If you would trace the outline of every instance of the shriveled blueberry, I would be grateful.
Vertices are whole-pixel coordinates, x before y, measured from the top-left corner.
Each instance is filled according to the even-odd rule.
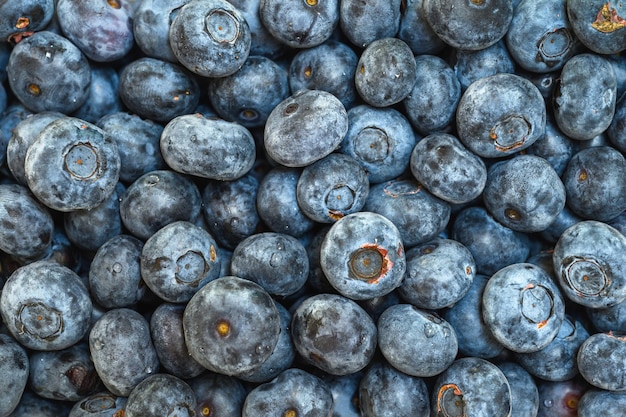
[[[85,397],[75,403],[69,413],[68,417],[119,417],[119,413],[122,412],[127,401],[127,397],[117,396],[106,391],[102,391]]]
[[[626,407],[626,393],[594,389],[587,389],[582,395],[579,400],[577,409],[578,417],[591,417],[604,414],[609,415],[620,415]]]
[[[242,411],[242,417],[252,417],[267,414],[274,415],[320,417],[325,417],[333,413],[333,398],[329,387],[319,378],[301,369],[292,368],[284,371],[271,381],[258,386],[249,392],[245,400]]]
[[[138,0],[136,8],[133,17],[133,31],[135,40],[142,52],[151,57],[175,63],[178,61],[170,45],[169,36],[169,32],[170,26],[182,6],[189,2],[189,0],[175,0],[171,1],[151,0]]]
[[[433,31],[425,17],[425,12],[422,6],[424,0],[407,0],[401,3],[401,13],[399,29],[396,36],[406,42],[416,56],[423,54],[434,54],[441,51],[444,48],[445,44],[437,34]]]
[[[341,294],[353,300],[363,300],[386,295],[401,285],[406,268],[406,259],[400,233],[394,224],[383,216],[372,212],[358,212],[339,219],[330,229],[323,240],[320,251],[320,263],[325,275],[332,286]]]
[[[17,341],[10,336],[5,334],[0,334],[0,376],[0,387],[3,393],[3,399],[0,403],[0,415],[8,417],[17,406],[22,396],[27,384],[30,370],[29,359],[27,352]]]
[[[300,90],[277,105],[268,116],[264,129],[264,146],[269,157],[277,163],[290,167],[304,167],[332,153],[340,144],[348,129],[348,117],[345,108],[339,99],[329,92],[318,90]]]
[[[538,389],[533,378],[523,367],[516,363],[510,361],[497,364],[498,368],[503,372],[509,384],[511,392],[511,417],[519,417],[536,416],[539,405],[539,398]]]
[[[0,38],[4,41],[11,41],[18,43],[21,36],[27,36],[34,32],[43,30],[52,19],[55,12],[55,4],[54,0],[26,0],[21,2],[11,3],[6,2],[0,5],[0,13],[3,17],[0,27]]]
[[[206,118],[199,113],[177,116],[165,126],[160,138],[160,147],[162,156],[169,167],[178,172],[203,178],[230,181],[240,178],[252,169],[256,156],[256,151],[254,139],[251,133],[241,124],[214,118]]]
[[[625,374],[626,370],[625,356],[626,348],[626,336],[621,333],[597,333],[592,335],[583,342],[578,350],[577,359],[578,368],[581,374],[586,381],[595,387],[612,391],[626,391],[626,378]]]
[[[607,54],[618,53],[625,49],[626,33],[621,28],[625,27],[624,18],[626,15],[626,8],[623,3],[600,0],[593,0],[589,1],[581,0],[568,0],[566,3],[567,17],[576,36],[586,47],[599,54]]]
[[[590,220],[579,222],[565,230],[555,245],[553,255],[554,272],[561,286],[563,292],[568,298],[576,303],[593,308],[605,308],[626,300],[626,277],[623,271],[626,263],[624,259],[626,255],[626,238],[616,229],[604,223]]]
[[[458,346],[455,332],[451,325],[436,314],[417,308],[410,304],[398,304],[390,307],[382,313],[377,323],[378,331],[378,344],[383,355],[392,366],[402,372],[412,376],[427,377],[438,375],[450,366],[455,359],[458,351]]]
[[[342,31],[352,44],[359,48],[365,48],[374,41],[380,39],[395,36],[399,29],[401,14],[401,0],[379,0],[369,1],[365,3],[357,0],[340,0],[340,27]]]
[[[169,374],[159,373],[148,377],[136,385],[130,393],[124,409],[125,416],[130,417],[134,417],[181,416],[194,416],[197,404],[194,392],[186,382],[179,378]]]
[[[205,372],[197,377],[187,380],[195,395],[197,404],[196,416],[240,416],[242,408],[247,392],[239,379],[221,374],[210,372]]]
[[[494,44],[484,49],[475,50],[456,49],[454,64],[453,69],[460,82],[462,91],[464,91],[474,82],[482,78],[500,73],[512,73],[516,72],[515,62],[510,55],[504,40],[500,40]]]
[[[95,322],[89,334],[89,346],[93,363],[98,374],[107,389],[113,394],[127,397],[138,383],[158,371],[159,365],[158,357],[151,338],[149,324],[143,316],[134,310],[126,308],[117,308],[106,312]]]
[[[4,285],[0,299],[0,312],[7,328],[20,344],[30,349],[39,350],[58,350],[71,346],[83,338],[89,329],[93,307],[88,291],[78,275],[68,268],[51,261],[37,261],[21,267],[12,274]]]
[[[174,54],[180,63],[194,73],[206,77],[220,77],[230,75],[237,71],[243,64],[249,55],[251,42],[251,33],[247,23],[242,14],[226,0],[191,0],[179,9],[170,25],[169,32],[170,45]]]
[[[389,38],[376,39],[370,43],[360,56],[355,75],[355,83],[358,94],[368,104],[377,107],[390,106],[400,102],[410,94],[417,80],[417,66],[413,53],[407,44],[399,38]]]
[[[368,314],[355,302],[345,297],[333,294],[316,294],[307,298],[298,306],[293,314],[291,329],[292,337],[296,349],[300,356],[305,362],[333,375],[345,375],[362,370],[373,358],[377,343],[377,331],[376,326]]]
[[[207,369],[227,375],[235,376],[258,369],[271,355],[279,339],[280,331],[280,316],[272,298],[262,287],[252,281],[232,276],[225,276],[210,282],[198,290],[188,303],[183,316],[183,325],[186,344],[192,357]]]

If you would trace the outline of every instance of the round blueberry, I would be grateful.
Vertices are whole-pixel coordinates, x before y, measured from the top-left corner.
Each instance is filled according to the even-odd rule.
[[[129,394],[124,410],[124,417],[140,417],[175,416],[195,416],[196,400],[194,392],[186,382],[179,378],[169,374],[160,373],[150,376],[137,384]]]

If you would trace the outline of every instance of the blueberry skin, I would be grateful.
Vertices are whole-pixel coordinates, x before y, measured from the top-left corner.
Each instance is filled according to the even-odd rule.
[[[386,295],[401,285],[406,269],[406,260],[400,232],[392,222],[380,214],[369,212],[358,212],[339,219],[330,229],[324,238],[320,250],[320,262],[323,272],[330,283],[340,294],[353,300],[363,300]]]
[[[367,172],[370,185],[392,180],[402,174],[409,165],[411,152],[417,141],[417,138],[407,118],[397,110],[390,108],[379,108],[363,104],[352,108],[348,112],[349,128],[341,144],[340,152],[355,158]]]
[[[179,65],[153,58],[145,57],[132,61],[123,68],[119,76],[119,92],[122,102],[129,110],[143,118],[165,123],[177,116],[191,113],[198,105],[200,93],[198,83],[193,76]]]
[[[182,6],[189,2],[189,0],[162,1],[158,0],[141,0],[136,2],[137,4],[133,17],[133,30],[135,41],[143,53],[149,57],[155,58],[173,63],[177,63],[178,61],[170,45],[169,36],[169,30],[172,22]]]
[[[304,245],[295,238],[289,235],[272,232],[265,232],[251,235],[238,244],[233,253],[230,266],[230,273],[236,276],[254,281],[272,295],[282,297],[292,295],[301,289],[307,280],[309,270],[308,257]]]
[[[147,172],[164,169],[166,165],[160,150],[160,138],[163,131],[163,126],[149,119],[143,119],[137,115],[121,111],[108,114],[99,119],[95,124],[114,138],[117,144],[120,157],[120,180],[130,184]]]
[[[0,184],[0,249],[8,254],[24,259],[35,259],[40,258],[50,249],[54,227],[54,220],[49,210],[34,197],[27,187],[16,184]]]
[[[159,363],[157,353],[152,341],[148,321],[140,314],[134,310],[126,308],[118,308],[107,311],[94,323],[89,334],[89,346],[93,363],[98,374],[105,386],[112,394],[127,397],[138,383],[158,371]]]
[[[68,415],[71,408],[71,404],[66,402],[45,399],[26,389],[18,405],[10,416],[13,417],[25,417],[29,416],[48,417],[55,417]]]
[[[427,242],[412,248],[406,253],[406,272],[398,291],[403,299],[419,308],[425,309],[436,310],[451,306],[462,299],[469,290],[474,279],[476,268],[474,260],[469,250],[457,241],[449,239],[436,238]]]
[[[412,151],[410,159],[410,169],[415,179],[434,195],[451,204],[461,204],[470,202],[480,196],[484,189],[487,179],[487,169],[483,160],[478,156],[467,149],[456,136],[446,133],[435,133],[425,137],[416,144]]]
[[[615,111],[617,91],[616,77],[612,66],[608,60],[598,55],[589,53],[583,53],[571,58],[562,68],[559,84],[555,87],[554,96],[554,116],[560,130],[572,139],[581,140],[589,140],[603,132],[609,127]],[[594,77],[589,77],[589,72],[593,71]]]
[[[621,152],[626,151],[626,100],[623,99],[617,102],[615,112],[610,125],[607,129],[606,133],[610,142],[615,148]]]
[[[546,122],[546,108],[543,97],[535,85],[526,79],[514,74],[501,73],[479,79],[470,85],[460,98],[456,114],[456,124],[458,137],[471,151],[485,158],[497,158],[513,154],[530,146],[544,135]]]
[[[320,261],[321,255],[321,246],[326,235],[331,226],[332,225],[325,225],[315,231],[309,243],[306,245],[306,249],[309,261],[309,275],[307,281],[307,286],[320,293],[337,293],[333,286],[329,283],[327,278],[323,271]]]
[[[430,402],[426,383],[420,378],[404,374],[383,362],[376,362],[366,371],[359,384],[359,405],[362,417],[389,417],[393,416],[402,417],[428,417],[430,413]]]
[[[291,331],[292,339],[299,356],[304,362],[332,375],[347,375],[364,369],[373,358],[377,344],[377,329],[375,324],[368,314],[355,302],[343,296],[334,294],[316,294],[305,299],[295,310],[292,317]]]
[[[355,84],[358,94],[367,104],[377,107],[385,107],[401,102],[411,93],[417,80],[417,63],[410,48],[403,40],[396,38],[381,38],[370,43],[360,56],[355,75]]]
[[[516,72],[516,65],[508,50],[504,40],[501,40],[486,48],[474,51],[462,49],[456,49],[453,69],[461,85],[462,92],[464,91],[474,82],[482,78],[500,73],[512,73]]]
[[[457,337],[459,353],[464,356],[476,357],[487,359],[495,358],[503,352],[504,348],[500,342],[494,337],[482,317],[482,296],[489,277],[484,275],[476,275],[473,280],[471,285],[465,296],[456,303],[448,308],[442,311],[442,316],[454,328]]]
[[[346,109],[352,108],[357,99],[357,94],[354,79],[358,61],[358,57],[356,53],[349,45],[333,39],[331,39],[315,47],[304,49],[297,52],[290,62],[288,72],[288,81],[291,92],[295,93],[301,89],[320,90],[329,92],[339,99]]]
[[[574,378],[566,381],[561,381],[557,382],[537,380],[539,396],[539,408],[537,413],[537,417],[564,417],[577,416],[577,409],[580,398],[589,387],[578,378]]]
[[[117,396],[105,391],[104,391],[87,396],[76,402],[74,404],[67,417],[116,417],[124,408],[127,401],[127,397]]]
[[[36,352],[30,355],[29,360],[30,364],[29,387],[38,395],[44,398],[76,402],[102,388],[101,383],[90,357],[89,349],[86,343],[78,343],[66,349],[46,352]]]
[[[25,349],[14,339],[10,336],[5,334],[0,334],[0,371],[2,376],[0,379],[0,386],[4,394],[2,402],[0,404],[0,415],[5,416],[9,416],[17,406],[27,384],[29,375],[30,367],[28,355]]]
[[[435,33],[447,44],[455,48],[469,50],[479,50],[490,46],[503,38],[509,28],[513,15],[513,6],[510,0],[496,0],[484,2],[468,2],[461,0],[450,1],[436,0],[423,0],[423,8],[426,19]]]
[[[626,300],[619,303],[605,308],[587,308],[586,310],[588,318],[596,329],[602,332],[607,332],[611,331],[620,332],[626,332]]]
[[[619,392],[594,389],[587,389],[580,398],[577,409],[578,415],[580,417],[590,417],[604,414],[608,415],[620,415],[626,407],[626,394]]]
[[[301,237],[314,228],[315,222],[306,216],[298,206],[296,189],[301,173],[301,169],[276,166],[265,174],[260,182],[257,194],[256,204],[259,217],[270,230],[277,233],[284,233],[296,237]]]
[[[17,269],[9,278],[4,285],[0,301],[0,312],[7,328],[20,344],[30,349],[39,350],[59,350],[70,346],[82,339],[89,329],[93,306],[87,289],[77,274],[68,268],[51,261],[44,260],[31,263]],[[55,294],[51,299],[50,294]]]
[[[272,298],[261,286],[249,280],[233,276],[225,276],[210,282],[198,290],[185,307],[183,318],[183,325],[186,344],[192,357],[207,369],[227,375],[236,376],[258,369],[271,355],[278,342],[281,329],[280,324],[280,316]]]
[[[202,193],[202,213],[210,232],[220,247],[232,250],[244,239],[254,233],[261,222],[256,206],[259,181],[250,173],[235,181],[211,181],[205,187]]]
[[[626,391],[626,386],[624,374],[626,367],[624,360],[624,353],[626,350],[626,340],[622,334],[604,333],[597,333],[587,338],[581,345],[577,357],[577,362],[580,373],[586,381],[595,387],[612,391]]]
[[[340,0],[334,0],[322,2],[315,0],[309,0],[302,2],[285,3],[280,0],[259,0],[259,16],[262,23],[272,36],[291,48],[309,48],[317,46],[330,38],[339,23],[339,6]]]
[[[177,172],[203,178],[226,181],[230,181],[240,178],[253,168],[256,157],[256,150],[254,138],[248,129],[238,123],[212,118],[208,118],[196,113],[175,117],[165,127],[160,138],[160,145],[161,153],[167,165],[172,169]]]
[[[530,241],[527,235],[513,230],[499,223],[482,207],[469,207],[462,210],[456,217],[452,225],[452,238],[460,242],[469,249],[476,263],[478,273],[489,275],[508,265],[525,261],[530,253]]]
[[[113,237],[106,241],[96,252],[91,262],[88,277],[90,292],[95,302],[108,309],[133,306],[140,301],[145,292],[145,285],[141,277],[140,258],[143,242],[133,236],[123,234]]]
[[[605,54],[618,53],[623,50],[626,40],[625,32],[618,30],[624,26],[622,16],[626,16],[626,11],[625,6],[621,3],[611,3],[598,0],[589,1],[573,0],[568,0],[566,5],[567,17],[576,36],[586,47],[599,54]]]
[[[319,378],[301,369],[291,368],[283,372],[271,381],[256,387],[248,393],[242,408],[242,417],[249,417],[263,415],[276,415],[280,414],[313,417],[326,417],[333,414],[333,398],[329,387]]]
[[[440,374],[452,364],[458,352],[458,345],[455,331],[450,324],[435,314],[408,304],[398,304],[390,307],[382,313],[377,323],[379,348],[385,358],[393,367],[406,374],[421,377],[430,377]]]
[[[581,150],[574,154],[568,163],[562,175],[563,182],[566,190],[568,207],[577,215],[583,218],[607,222],[615,218],[626,209],[626,184],[623,180],[626,176],[626,160],[620,152],[608,146],[599,146]]]
[[[229,2],[238,9],[245,19],[250,29],[251,35],[250,56],[258,55],[265,56],[271,59],[277,59],[284,55],[286,51],[285,45],[273,36],[267,29],[261,20],[259,12],[260,4],[261,0],[229,0]]]
[[[34,114],[20,103],[15,102],[9,105],[6,109],[0,116],[0,168],[5,164],[8,144],[12,135],[12,131],[21,121]]]
[[[511,393],[511,417],[517,417],[536,416],[539,405],[539,396],[537,387],[531,375],[521,366],[514,362],[503,362],[496,365],[505,376],[510,387]]]
[[[552,117],[548,117],[546,121],[546,126],[545,135],[526,149],[526,153],[544,158],[549,163],[559,176],[563,174],[569,161],[576,151],[576,143],[561,132]]]
[[[157,170],[146,173],[140,177],[128,187],[120,203],[120,214],[123,224],[131,234],[142,240],[146,240],[158,230],[168,224],[179,220],[194,221],[200,216],[202,199],[198,186],[188,178],[176,172],[167,170]]]
[[[340,144],[348,129],[348,117],[345,108],[339,99],[329,92],[318,90],[300,90],[277,105],[268,116],[264,129],[264,147],[269,157],[274,161],[282,165],[290,167],[304,167],[332,153]]]
[[[445,43],[437,35],[432,29],[426,19],[423,7],[422,8],[423,0],[408,0],[400,5],[405,7],[401,11],[400,23],[399,28],[396,36],[406,42],[416,56],[424,54],[435,54],[441,51],[445,47]]]
[[[450,219],[451,209],[449,204],[428,192],[423,186],[413,179],[405,179],[400,177],[386,183],[376,184],[372,186],[363,210],[378,213],[391,220],[400,232],[404,247],[409,248],[432,239],[444,231]]]
[[[251,44],[251,31],[241,12],[225,0],[192,0],[181,7],[171,23],[169,30],[170,45],[175,56],[182,65],[194,73],[204,77],[221,77],[231,75],[241,67],[248,57]]]
[[[128,54],[134,45],[133,26],[132,20],[133,16],[132,2],[108,2],[97,0],[93,0],[78,2],[70,0],[58,0],[56,7],[56,14],[57,20],[64,34],[90,59],[97,62],[109,62],[117,60]]]
[[[440,57],[432,55],[420,55],[415,58],[417,72],[416,81],[407,97],[402,102],[408,118],[417,131],[425,135],[445,129],[453,121],[458,103],[461,96],[461,86],[460,82],[451,66]]]
[[[340,0],[340,27],[343,34],[347,37],[350,42],[359,48],[365,48],[374,41],[383,38],[393,37],[398,33],[401,16],[401,0],[395,0],[390,1],[384,0],[377,0],[364,3],[353,0]]]
[[[206,230],[188,221],[176,221],[165,226],[154,233],[144,244],[141,252],[140,261],[141,275],[145,283],[154,293],[167,302],[178,303],[188,302],[199,289],[219,276],[221,260],[217,255],[216,242]]]
[[[437,378],[431,393],[431,416],[450,415],[495,416],[506,416],[510,415],[512,404],[510,386],[503,372],[495,365],[483,359],[469,357],[456,360],[443,372]]]
[[[624,263],[623,259],[626,247],[626,238],[616,229],[604,223],[588,220],[577,223],[564,231],[554,247],[553,256],[554,273],[559,281],[562,291],[571,301],[592,308],[606,308],[626,300],[626,284],[623,271]]]
[[[566,190],[559,176],[545,159],[532,155],[517,155],[510,159],[496,164],[489,169],[483,195],[483,200],[487,209],[495,219],[513,230],[529,233],[542,231],[551,225],[565,206],[566,198]]]
[[[72,114],[73,116],[92,123],[96,123],[101,118],[111,113],[117,112],[122,110],[122,103],[118,93],[119,85],[119,74],[113,66],[100,66],[92,65],[91,70],[91,80],[88,97],[84,104]]]
[[[296,193],[299,206],[306,216],[319,223],[332,223],[345,216],[360,211],[364,206],[370,187],[366,171],[357,160],[347,155],[339,153],[333,153],[304,168],[297,183]]]
[[[208,87],[208,94],[211,104],[217,113],[226,120],[236,122],[248,128],[259,127],[263,126],[274,107],[290,95],[288,78],[285,69],[271,59],[261,56],[250,56],[238,71],[229,76],[210,79]]]
[[[43,30],[51,20],[55,12],[55,4],[54,0],[30,0],[17,3],[3,3],[0,7],[0,14],[4,17],[0,26],[0,38],[7,41],[12,41],[17,43],[21,36],[28,35],[28,32],[34,32]]]
[[[532,0],[520,1],[520,7],[515,8],[513,16],[506,38],[508,49],[515,61],[524,69],[537,73],[544,73],[560,69],[571,57],[581,52],[582,45],[576,36],[568,20],[566,9],[566,0],[547,2]]]
[[[194,392],[186,382],[175,376],[163,373],[159,373],[148,377],[135,386],[129,395],[125,408],[125,416],[130,417],[138,416],[147,417],[168,415],[185,415],[194,416],[197,404]]]
[[[24,167],[28,185],[35,196],[47,206],[56,210],[66,212],[77,210],[91,209],[99,205],[113,193],[119,178],[120,160],[117,145],[112,137],[96,126],[76,118],[64,117],[50,123],[42,130],[37,139],[27,150]]]
[[[216,373],[206,372],[196,377],[186,381],[190,386],[194,392],[197,404],[196,413],[197,416],[207,416],[211,414],[218,416],[240,416],[243,404],[247,393],[240,380],[236,378]]]
[[[78,48],[66,38],[53,32],[41,31],[25,39],[13,48],[6,68],[9,84],[14,94],[23,105],[34,112],[49,111],[56,111],[67,114],[71,113],[79,108],[88,98],[91,79],[91,71],[88,61]]]

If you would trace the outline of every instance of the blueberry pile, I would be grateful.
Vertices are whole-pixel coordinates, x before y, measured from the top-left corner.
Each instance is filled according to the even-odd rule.
[[[34,416],[323,417],[572,417],[625,416],[626,400],[626,2],[593,0],[21,0],[0,3],[0,417]]]

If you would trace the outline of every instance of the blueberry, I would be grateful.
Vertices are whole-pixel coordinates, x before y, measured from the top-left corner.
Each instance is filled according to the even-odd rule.
[[[30,370],[29,359],[27,352],[17,341],[10,336],[5,334],[0,334],[0,370],[2,377],[0,377],[0,387],[4,393],[2,402],[0,402],[0,415],[8,417],[17,406],[22,396],[27,384]]]
[[[474,260],[469,250],[459,242],[449,239],[436,238],[427,242],[412,248],[406,253],[406,273],[398,291],[401,297],[406,301],[422,309],[436,310],[451,306],[462,299],[469,290],[474,279],[476,268]]]
[[[368,314],[355,302],[343,296],[334,294],[317,294],[309,297],[300,303],[293,314],[291,329],[292,339],[299,356],[304,362],[332,375],[345,375],[362,370],[369,364],[375,353],[377,342],[377,329],[375,324]]]
[[[196,399],[193,391],[187,383],[181,379],[172,375],[161,373],[151,376],[138,383],[129,394],[127,402],[124,409],[124,415],[128,417],[139,416],[145,417],[189,415],[194,417],[196,406]]]
[[[622,333],[597,333],[587,338],[581,345],[578,351],[577,362],[580,373],[586,381],[595,387],[612,391],[626,391],[625,375],[624,352],[626,349],[626,339]]]
[[[143,246],[140,258],[141,275],[145,283],[154,293],[167,302],[180,303],[187,302],[203,286],[217,278],[220,272],[220,260],[217,255],[216,243],[210,234],[203,228],[187,221],[177,221],[164,226],[149,237]]]
[[[232,276],[225,276],[210,282],[198,290],[185,307],[183,318],[183,325],[186,344],[192,357],[207,369],[227,375],[236,376],[258,369],[271,355],[278,342],[281,329],[279,313],[270,295],[261,287],[252,281]]]
[[[320,417],[325,417],[333,414],[333,398],[329,387],[319,378],[301,369],[293,368],[284,371],[271,381],[256,387],[249,392],[244,402],[241,417],[250,417],[268,414],[274,415]]]
[[[620,332],[626,332],[626,300],[617,304],[604,308],[585,308],[589,319],[596,329],[602,332],[607,332],[611,331]]]
[[[598,55],[584,52],[573,57],[562,67],[559,84],[555,87],[554,98],[554,111],[555,119],[560,130],[570,138],[578,140],[588,140],[605,131],[610,126],[615,110],[617,89],[615,73],[608,60]],[[589,77],[589,72],[593,71],[594,77]]]
[[[604,223],[593,221],[581,221],[564,231],[554,247],[553,258],[554,272],[561,286],[563,293],[571,300],[586,307],[597,308],[606,308],[626,300],[626,284],[622,270],[624,266],[624,256],[626,248],[626,238],[616,229]]]
[[[23,259],[35,259],[40,258],[50,249],[54,227],[53,218],[49,210],[38,201],[26,187],[16,184],[0,184],[0,250]]]
[[[461,204],[470,202],[480,196],[484,189],[487,179],[487,169],[484,162],[481,158],[470,151],[453,135],[446,133],[435,133],[425,137],[416,144],[412,151],[410,161],[410,170],[419,183],[425,187],[429,192],[447,202],[454,204]]]
[[[358,57],[355,51],[348,45],[339,41],[331,39],[317,46],[301,50],[291,59],[288,74],[288,81],[292,94],[302,89],[321,90],[329,92],[338,98],[347,110],[356,103],[357,95],[354,79],[358,61]]]
[[[557,126],[552,117],[548,117],[546,121],[546,126],[545,135],[526,149],[526,153],[544,158],[549,163],[559,176],[563,174],[569,161],[576,151],[575,142],[562,133]]]
[[[401,0],[379,0],[364,2],[356,0],[340,0],[340,27],[343,33],[349,40],[353,44],[359,48],[365,48],[374,41],[383,38],[394,37],[398,32],[400,23],[402,6]]]
[[[197,107],[199,100],[199,88],[196,79],[179,65],[170,62],[148,57],[134,60],[124,67],[119,76],[119,92],[122,102],[131,112],[148,119],[158,122],[167,122],[177,116],[190,113]]]
[[[133,18],[133,30],[135,41],[140,49],[146,56],[175,63],[178,61],[170,45],[169,36],[170,25],[180,10],[190,0],[158,1],[160,0],[136,0],[137,5]]]
[[[29,391],[25,391],[18,405],[10,416],[13,417],[24,417],[36,415],[42,417],[55,417],[68,415],[71,408],[71,403],[60,401],[45,399]]]
[[[341,144],[340,152],[355,158],[367,172],[370,185],[392,180],[402,174],[408,168],[411,152],[417,140],[409,121],[403,114],[392,108],[379,108],[366,105],[359,105],[348,110],[349,128]]]
[[[341,142],[348,129],[348,118],[345,108],[339,99],[330,93],[320,90],[300,90],[277,105],[269,115],[264,128],[264,146],[269,157],[277,163],[290,167],[304,167],[332,153]]]
[[[320,263],[325,275],[330,283],[340,294],[353,300],[363,300],[386,295],[401,285],[406,268],[406,261],[404,249],[399,231],[393,223],[380,214],[369,212],[358,212],[339,219],[330,229],[323,240],[320,251]]]
[[[196,416],[240,416],[242,408],[247,392],[239,379],[221,374],[209,372],[205,372],[197,377],[187,380],[195,395],[197,404]]]
[[[511,417],[519,417],[536,416],[539,405],[539,396],[538,389],[532,376],[521,366],[514,362],[502,362],[497,365],[506,378],[511,390]]]
[[[55,12],[55,0],[27,0],[14,3],[3,3],[0,7],[0,14],[4,17],[0,26],[0,39],[13,42],[18,43],[22,36],[26,37],[34,32],[43,30],[52,19]]]
[[[407,44],[399,38],[383,38],[372,41],[362,53],[359,59],[355,76],[355,83],[358,94],[367,104],[377,107],[391,106],[402,101],[411,93],[417,80],[417,65],[413,53]]]
[[[624,43],[626,40],[624,31],[618,30],[625,26],[623,16],[626,16],[626,10],[623,4],[619,2],[605,2],[601,0],[584,1],[580,0],[568,0],[566,3],[567,17],[576,36],[586,47],[599,54],[608,54],[621,52],[624,48]]]
[[[98,375],[107,389],[113,394],[127,397],[138,383],[158,371],[159,365],[158,356],[152,341],[148,321],[140,314],[134,310],[126,308],[117,308],[106,312],[95,322],[89,334],[89,346],[93,362]]]
[[[87,396],[76,402],[74,404],[67,417],[119,417],[120,412],[123,412],[125,405],[127,401],[127,397],[117,396],[105,391],[104,391]]]
[[[407,375],[395,369],[391,366],[383,362],[376,362],[366,371],[360,382],[359,389],[359,405],[362,417],[389,417],[393,416],[400,417],[408,416],[421,417],[428,417],[430,413],[430,402],[426,383],[420,378]]]
[[[608,415],[619,415],[626,407],[626,394],[621,392],[610,391],[595,389],[588,389],[581,396],[578,403],[577,412],[579,417],[590,417],[604,414]]]
[[[30,189],[37,198],[50,208],[65,212],[88,209],[98,206],[113,193],[119,178],[120,161],[117,145],[112,137],[95,125],[76,118],[62,117],[50,123],[42,130],[37,139],[28,149],[25,160],[25,175]]]
[[[111,66],[91,65],[91,80],[88,97],[84,104],[73,114],[73,116],[92,123],[96,123],[101,118],[108,114],[122,110],[122,103],[118,93],[119,85],[119,76],[115,68]]]
[[[0,168],[5,164],[8,144],[12,135],[12,130],[22,121],[34,114],[19,103],[11,103],[0,116]]]
[[[282,43],[293,48],[310,48],[321,44],[331,37],[339,22],[339,6],[340,0],[323,1],[313,0],[285,3],[281,0],[261,0],[259,4],[259,16],[262,23],[271,34]]]
[[[401,13],[399,29],[396,36],[406,42],[416,56],[424,54],[434,54],[442,51],[445,45],[442,39],[433,31],[425,17],[425,13],[422,5],[424,0],[407,0],[400,3],[401,7],[400,9]]]
[[[130,307],[140,301],[145,292],[145,285],[141,277],[140,258],[143,242],[133,236],[122,234],[111,238],[101,245],[96,252],[91,263],[88,276],[90,292],[95,302],[106,308]]]
[[[408,375],[423,377],[430,377],[440,374],[452,364],[458,352],[458,345],[455,332],[448,322],[437,315],[409,304],[398,304],[390,307],[382,313],[377,322],[379,347],[386,360],[395,368]]]
[[[167,165],[174,171],[203,178],[231,181],[240,178],[252,169],[256,156],[256,150],[253,136],[245,127],[238,123],[214,118],[206,118],[199,113],[177,116],[165,126],[160,138],[160,145],[161,153]]]
[[[512,154],[528,147],[544,135],[546,122],[546,108],[543,97],[535,85],[523,77],[513,74],[501,73],[482,78],[472,83],[462,95],[457,108],[456,117],[456,125],[459,139],[472,151],[484,158],[497,158]]]
[[[516,69],[515,64],[504,41],[500,40],[494,44],[483,49],[477,50],[456,49],[453,69],[459,80],[463,92],[474,82],[482,78],[500,73],[514,73]]]
[[[607,129],[606,133],[610,142],[613,147],[622,152],[626,151],[626,100],[621,100],[617,102],[615,111],[611,123]]]
[[[233,74],[241,67],[248,57],[251,44],[251,33],[247,23],[242,14],[226,0],[192,0],[182,6],[170,24],[169,33],[170,45],[175,56],[181,64],[194,73],[206,77],[221,77]]]
[[[211,79],[209,83],[208,95],[211,103],[216,112],[221,115],[224,119],[238,123],[248,128],[259,127],[263,126],[274,107],[289,96],[289,84],[287,74],[284,68],[270,59],[262,56],[250,56],[238,71],[229,76]]]
[[[250,56],[258,55],[265,56],[271,59],[276,59],[282,56],[286,51],[285,45],[271,35],[261,20],[259,11],[261,0],[229,0],[229,2],[239,10],[248,24],[251,34]]]
[[[44,31],[36,33],[20,42],[13,48],[6,68],[9,84],[13,92],[23,105],[34,112],[48,111],[56,111],[68,114],[78,109],[88,98],[91,79],[91,71],[88,61],[78,48],[66,38],[53,32]]]
[[[537,380],[539,396],[539,407],[537,417],[566,417],[577,416],[577,410],[580,398],[587,389],[587,385],[576,378],[565,381],[557,381],[559,382]]]
[[[433,30],[442,40],[452,47],[467,50],[476,50],[483,49],[492,45],[503,38],[509,28],[513,15],[513,5],[511,0],[497,0],[493,1],[475,0],[468,1],[460,0],[449,1],[439,0],[423,0],[424,16]]]
[[[340,376],[336,376],[325,374],[321,376],[322,380],[327,384],[330,389],[333,399],[333,417],[360,417],[359,402],[359,395],[358,390],[360,381],[363,375],[362,371],[356,373]]]
[[[179,220],[194,221],[200,216],[202,198],[196,184],[181,174],[168,170],[156,170],[144,174],[129,186],[120,203],[120,213],[123,224],[133,235],[143,240],[147,239],[154,233],[166,225]]]
[[[319,223],[332,223],[345,216],[360,211],[363,207],[369,192],[369,183],[365,169],[361,166],[357,160],[347,155],[338,153],[333,153],[304,168],[298,181],[296,190],[298,204],[306,216]]]
[[[417,180],[401,178],[372,186],[363,209],[380,214],[392,221],[399,230],[404,246],[408,248],[432,239],[444,231],[450,219],[451,211],[450,205],[429,193]]]
[[[503,416],[510,415],[512,404],[510,386],[504,374],[497,366],[486,360],[478,358],[467,357],[458,359],[437,377],[431,392],[431,408],[434,414],[430,415],[448,415]]]

